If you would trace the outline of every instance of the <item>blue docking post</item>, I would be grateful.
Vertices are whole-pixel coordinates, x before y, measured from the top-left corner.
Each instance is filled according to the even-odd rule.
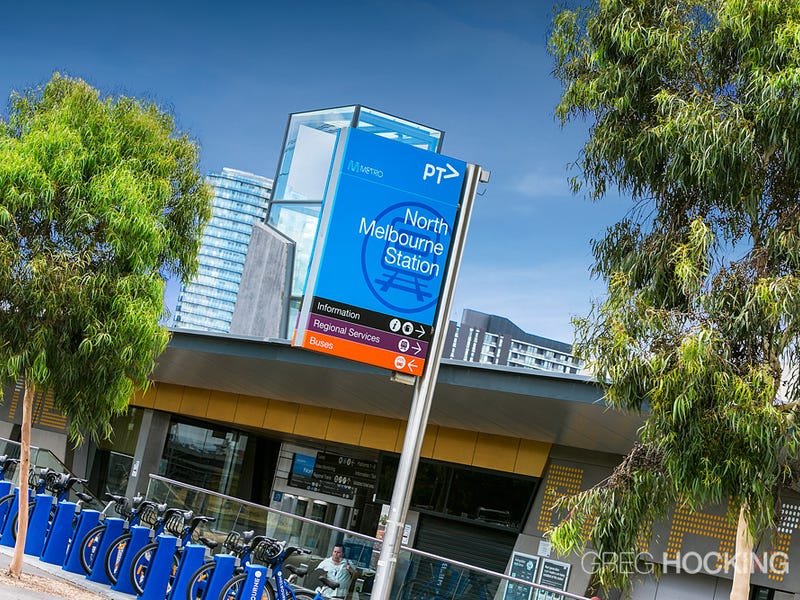
[[[91,573],[86,577],[91,581],[108,585],[111,583],[107,576],[103,563],[106,554],[112,542],[118,538],[123,533],[125,521],[119,518],[108,518],[105,520],[106,528],[103,537],[96,553]]]
[[[150,541],[151,530],[149,528],[137,525],[130,528],[131,537],[125,550],[120,565],[119,573],[125,576],[118,576],[117,581],[112,587],[113,590],[124,593],[131,594],[136,594],[130,578],[128,575],[134,555],[145,545]]]
[[[78,516],[78,522],[73,533],[62,568],[67,571],[84,575],[85,573],[80,561],[80,547],[83,540],[91,529],[99,523],[100,511],[88,509],[83,509]]]
[[[56,506],[56,513],[43,547],[41,555],[41,561],[63,566],[66,556],[67,549],[72,533],[73,521],[77,504],[72,502],[62,501]]]
[[[223,587],[232,577],[235,569],[236,557],[229,554],[218,554],[214,556],[215,566],[203,597],[209,599],[217,599]]]
[[[40,556],[45,542],[49,520],[50,512],[53,505],[54,497],[49,494],[37,494],[35,504],[29,520],[25,545],[24,552],[30,555]]]
[[[144,586],[143,593],[138,596],[139,600],[164,600],[167,594],[167,585],[172,574],[172,561],[176,548],[178,539],[174,536],[164,534],[160,534],[157,539],[158,545],[155,551],[148,568]]]
[[[176,574],[167,600],[184,600],[186,597],[186,592],[191,578],[194,573],[204,562],[206,547],[200,544],[195,544],[189,543],[184,547]]]
[[[247,576],[243,586],[240,591],[239,598],[244,599],[248,599],[253,598],[258,599],[262,598],[264,588],[267,583],[267,568],[261,565],[247,564],[245,571]]]
[[[12,482],[3,480],[4,481],[0,481],[0,498],[4,497],[11,494],[12,486]],[[0,524],[1,526],[10,506],[10,503],[3,503],[0,507]]]
[[[5,520],[2,534],[0,537],[0,545],[12,547],[15,546],[15,540],[13,534],[13,526],[14,518],[18,512],[19,500],[19,489],[17,486],[13,491],[14,497]]]

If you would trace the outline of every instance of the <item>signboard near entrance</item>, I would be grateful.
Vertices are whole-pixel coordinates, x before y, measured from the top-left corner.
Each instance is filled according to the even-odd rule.
[[[418,376],[424,367],[433,333],[432,329],[444,280],[466,169],[465,162],[352,128],[338,144],[305,295],[293,343],[304,348]]]
[[[288,479],[288,484],[296,488],[321,493],[346,499],[352,499],[355,495],[357,488],[367,488],[371,493],[374,488],[376,477],[376,462],[327,452],[318,452],[315,457],[298,453],[294,454],[291,470]]]
[[[566,590],[570,572],[571,566],[570,564],[557,561],[550,559],[543,559],[541,572],[539,576],[539,583],[549,587],[561,590]],[[535,600],[563,600],[565,596],[541,590],[537,590]]]
[[[527,581],[534,582],[536,577],[540,557],[514,552],[512,556],[511,564],[509,572],[510,576]],[[527,586],[511,582],[507,582],[503,600],[529,600],[533,587]]]

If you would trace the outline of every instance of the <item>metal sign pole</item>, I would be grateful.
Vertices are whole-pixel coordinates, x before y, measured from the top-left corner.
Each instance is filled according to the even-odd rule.
[[[455,287],[478,184],[487,181],[488,172],[475,165],[467,165],[462,203],[454,233],[451,260],[442,289],[442,301],[437,315],[427,368],[415,384],[413,398],[386,525],[371,595],[371,600],[388,600],[397,564],[397,559],[412,492],[426,427],[438,374]]]

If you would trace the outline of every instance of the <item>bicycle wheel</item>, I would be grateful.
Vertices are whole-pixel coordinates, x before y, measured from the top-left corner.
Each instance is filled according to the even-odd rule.
[[[242,596],[242,590],[247,579],[247,573],[243,573],[235,576],[227,582],[218,596],[218,600],[236,600],[239,598],[249,600],[250,596]],[[275,594],[269,580],[266,580],[261,596],[261,600],[275,600]],[[287,591],[287,599],[293,598]]]
[[[120,567],[125,555],[125,551],[131,538],[131,533],[124,533],[111,543],[106,553],[104,561],[105,572],[112,585],[117,583],[119,574]]]
[[[214,571],[216,564],[214,561],[209,561],[200,566],[192,575],[188,583],[186,595],[187,600],[203,600]]]
[[[155,554],[156,549],[158,545],[155,541],[142,547],[136,554],[132,560],[130,574],[132,585],[138,596],[143,594],[147,576],[150,564]],[[168,595],[171,589],[173,580],[178,568],[180,558],[177,551],[172,557],[172,567],[166,591]]]
[[[157,543],[153,542],[144,546],[135,554],[131,564],[130,576],[132,585],[137,595],[142,595],[150,563],[155,554]]]
[[[106,528],[105,524],[99,524],[91,529],[82,540],[79,549],[79,554],[81,566],[87,575],[91,573],[102,538]]]
[[[2,531],[7,517],[10,511],[13,502],[15,498],[15,494],[9,494],[0,498],[0,531]]]
[[[229,580],[221,590],[217,600],[237,600],[241,588],[244,584],[247,577],[245,574],[240,574],[235,576]]]
[[[17,538],[19,519],[19,511],[14,517],[12,524],[12,537],[15,542]],[[28,517],[28,525],[30,525],[32,515],[36,500],[34,499],[29,500]]]

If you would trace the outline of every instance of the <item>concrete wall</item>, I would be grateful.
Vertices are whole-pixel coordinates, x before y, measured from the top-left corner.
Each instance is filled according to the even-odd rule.
[[[291,291],[292,269],[294,259],[295,243],[290,239],[269,225],[260,223],[254,225],[229,332],[234,335],[262,338],[280,338],[285,336],[288,302]]]

